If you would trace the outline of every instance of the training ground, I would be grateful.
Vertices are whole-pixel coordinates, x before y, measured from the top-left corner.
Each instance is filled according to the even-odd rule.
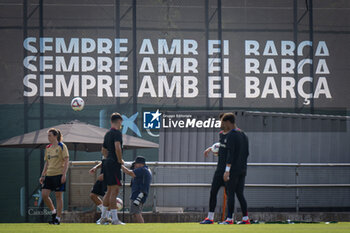
[[[316,233],[341,233],[350,232],[350,223],[341,222],[341,223],[328,224],[321,222],[323,223],[309,224],[263,224],[241,225],[220,225],[216,224],[210,225],[201,225],[198,223],[157,223],[135,224],[128,224],[123,226],[119,225],[110,225],[106,226],[89,223],[64,223],[60,225],[50,225],[42,223],[34,223],[28,224],[24,223],[10,224],[0,224],[0,233],[62,233],[86,233],[84,232],[99,233],[118,232],[118,231],[135,233],[142,232],[149,232],[153,233],[162,232],[188,232],[215,233],[219,232],[260,233]]]

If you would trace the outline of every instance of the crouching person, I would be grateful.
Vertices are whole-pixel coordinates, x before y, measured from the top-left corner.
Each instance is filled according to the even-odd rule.
[[[146,165],[146,161],[144,157],[138,156],[133,163],[130,170],[123,165],[122,164],[122,168],[123,172],[132,177],[131,184],[132,191],[131,196],[130,213],[132,217],[132,221],[138,223],[144,223],[144,220],[142,216],[142,209],[148,195],[152,177],[151,172]]]

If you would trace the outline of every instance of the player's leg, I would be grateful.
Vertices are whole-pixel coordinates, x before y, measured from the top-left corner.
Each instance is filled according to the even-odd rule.
[[[49,224],[55,224],[56,219],[57,215],[57,212],[50,197],[51,190],[49,189],[42,189],[42,198],[45,204],[50,210],[52,214],[51,219],[49,222]]]
[[[105,199],[106,195],[103,195],[102,200],[98,195],[94,193],[90,193],[90,197],[91,199],[94,198],[94,202],[100,210],[101,212],[101,216],[96,222],[96,224],[101,224],[102,214],[102,212],[105,212],[106,217],[106,221],[109,222],[111,222],[110,213],[110,209],[108,205],[107,210],[102,210],[104,209],[103,206],[103,200]],[[96,199],[97,198],[99,199]]]
[[[231,176],[230,177],[228,182],[226,182],[227,201],[227,216],[225,221],[220,224],[233,224],[234,220],[233,219],[234,208],[235,202],[235,194],[238,180],[237,177]]]
[[[89,196],[90,198],[98,208],[98,210],[99,208],[101,212],[102,211],[103,203],[102,199],[100,198],[97,190],[96,187],[97,182],[96,182],[93,187],[93,188],[90,193]],[[96,223],[99,224],[100,224],[101,219],[102,218],[98,219]],[[103,196],[105,195],[100,195]]]
[[[112,168],[113,170],[112,177],[111,175],[110,183],[106,183],[113,186],[112,190],[111,188],[110,203],[110,210],[112,217],[112,223],[113,225],[117,225],[121,224],[123,225],[125,224],[118,219],[117,208],[117,203],[116,199],[119,193],[119,190],[121,186],[122,185],[120,181],[121,179],[121,167],[116,164],[114,164]]]
[[[46,176],[44,182],[43,181],[42,194],[42,198],[45,204],[50,210],[52,213],[51,220],[48,222],[51,224],[55,224],[55,222],[57,214],[56,210],[50,197],[51,192],[55,190],[57,190],[56,189],[60,183],[58,183],[56,177],[54,176]]]
[[[100,208],[101,206],[102,208],[102,199],[96,194],[91,192],[89,196],[92,201],[93,201],[96,206]]]
[[[104,195],[103,200],[101,212],[101,217],[100,224],[107,224],[109,212],[108,210],[110,205],[110,196],[112,191],[111,186],[112,185],[114,184],[113,171],[113,165],[106,161],[102,166],[104,167],[102,168],[104,172],[103,175],[103,183],[106,187],[107,185],[107,190]]]
[[[111,209],[112,210],[117,208],[116,203],[116,198],[119,192],[119,186],[117,185],[111,185],[110,187],[109,185],[111,192],[110,190],[109,201],[109,205]]]
[[[136,205],[131,201],[130,206],[130,214],[132,217],[132,221],[136,223],[144,223],[144,220],[142,216],[142,211],[143,205],[141,202],[138,206]]]
[[[214,174],[213,180],[211,186],[210,196],[209,205],[209,212],[215,212],[215,208],[217,203],[217,195],[219,191],[220,187],[224,185],[223,177],[224,176],[220,174],[216,174],[215,176]]]
[[[65,190],[65,183],[61,183],[62,174],[57,176],[54,176],[53,179],[54,188],[56,200],[57,209],[57,213],[55,217],[53,214],[52,219],[52,224],[56,224],[56,225],[60,224],[60,220],[63,208],[63,193]]]
[[[103,179],[102,184],[100,187],[101,188],[100,191],[102,192],[98,193],[102,198],[102,206],[103,204],[103,199],[105,198],[107,191],[107,186],[105,181]],[[110,210],[109,206],[108,208],[108,212]]]
[[[42,198],[45,204],[50,210],[51,212],[55,212],[55,209],[52,201],[50,197],[51,190],[49,189],[42,189]]]
[[[109,202],[111,193],[111,189],[110,187],[112,186],[107,186],[107,191],[103,198],[102,204],[104,204],[102,205],[108,208],[110,204]]]
[[[141,213],[137,214],[135,214],[133,215],[134,221],[134,222],[139,223],[144,223],[144,220]]]
[[[108,209],[110,205],[111,186],[109,184],[107,187],[107,191],[103,198],[103,205],[101,211],[101,224],[103,224],[107,222],[108,214]]]
[[[103,206],[101,198],[96,194],[91,191],[89,195],[90,198],[99,209],[102,210],[102,206]],[[101,218],[100,218],[95,222],[98,224],[100,224]]]
[[[102,204],[103,202],[101,198],[99,197],[102,196],[102,198],[105,194],[105,186],[103,181],[97,180],[94,185],[89,195],[90,198],[101,211],[102,209]]]
[[[63,192],[55,192],[56,201],[57,209],[57,213],[56,220],[57,218],[56,224],[59,224],[60,222],[62,212],[63,208]]]
[[[104,199],[105,197],[105,195],[107,191],[107,186],[105,181],[103,179],[101,187],[101,195]],[[107,214],[108,222],[111,222],[111,216],[110,209],[111,211],[110,206],[111,205],[109,205],[107,210]]]
[[[54,207],[53,203],[50,197],[50,194],[52,190],[55,190],[55,185],[53,181],[53,177],[51,176],[46,176],[43,182],[42,191],[42,198],[46,206],[53,212],[55,212],[56,211]]]
[[[121,173],[120,166],[113,161],[109,161],[107,160],[104,166],[104,179],[105,183],[107,186],[107,192],[103,200],[103,208],[101,216],[101,224],[105,224],[107,221],[107,214],[108,206],[111,210],[112,220],[112,224],[125,224],[118,220],[116,201],[116,198],[119,192],[119,188],[121,185]]]
[[[120,186],[118,185],[113,185],[111,189],[110,201],[110,205],[112,218],[112,223],[113,225],[117,225],[124,224],[118,219],[117,208],[117,203],[116,199],[118,195]]]
[[[215,208],[217,203],[217,195],[220,188],[224,183],[222,176],[222,175],[215,173],[212,181],[210,194],[209,203],[209,210],[207,218],[202,221],[201,224],[212,224],[214,221]]]
[[[243,175],[239,177],[237,186],[236,195],[238,200],[239,200],[242,212],[242,216],[243,216],[241,223],[240,221],[239,224],[250,224],[250,221],[248,215],[247,204],[246,200],[244,196],[245,176],[245,175]]]

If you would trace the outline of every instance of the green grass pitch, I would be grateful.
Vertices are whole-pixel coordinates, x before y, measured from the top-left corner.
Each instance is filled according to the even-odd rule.
[[[157,223],[135,224],[128,224],[123,226],[119,225],[101,225],[82,223],[76,223],[56,225],[57,226],[41,223],[34,223],[28,224],[24,223],[10,224],[0,224],[0,233],[79,233],[83,233],[92,232],[90,233],[129,232],[135,233],[144,232],[158,233],[185,232],[215,233],[220,232],[259,233],[336,233],[350,232],[350,222],[345,223],[329,224],[322,223],[316,224],[264,224],[242,225],[220,225],[216,224],[210,225],[201,225],[197,223]]]

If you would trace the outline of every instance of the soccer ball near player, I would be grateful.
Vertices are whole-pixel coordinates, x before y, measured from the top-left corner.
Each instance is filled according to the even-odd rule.
[[[72,109],[75,111],[79,111],[83,110],[84,106],[84,101],[83,99],[79,97],[74,97],[76,98],[72,99],[71,104]]]
[[[217,155],[219,151],[220,143],[218,142],[216,143],[214,143],[211,148],[211,149],[215,156],[216,155]]]
[[[117,204],[117,210],[119,211],[123,209],[123,201],[119,198],[118,197],[116,198]]]

